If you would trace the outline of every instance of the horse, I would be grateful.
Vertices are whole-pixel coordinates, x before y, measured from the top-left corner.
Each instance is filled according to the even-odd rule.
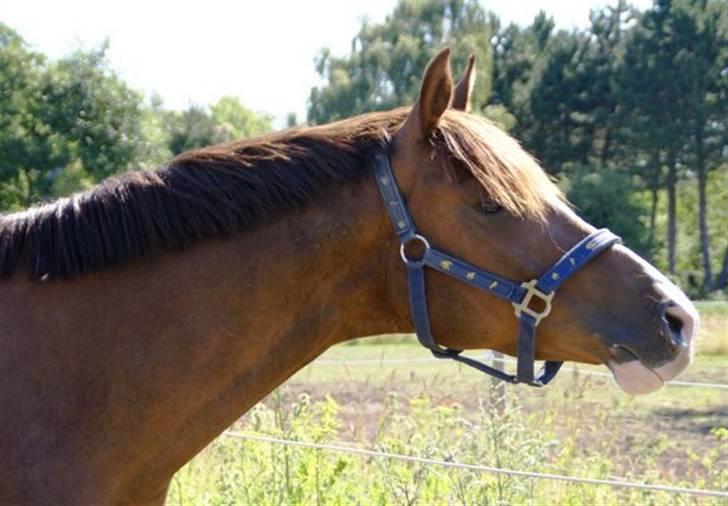
[[[427,331],[443,357],[459,356],[459,350],[488,348],[516,356],[521,350],[515,337],[525,321],[513,317],[514,306],[533,320],[551,310],[532,337],[532,358],[608,365],[620,387],[630,394],[654,391],[682,371],[691,360],[699,315],[685,295],[644,260],[610,236],[595,250],[594,228],[579,218],[544,171],[511,137],[467,109],[474,82],[473,59],[457,84],[451,78],[449,49],[444,49],[429,62],[414,106],[362,115],[323,126],[303,127],[187,152],[155,171],[129,172],[109,179],[86,191],[0,219],[0,502],[26,504],[163,504],[172,475],[259,400],[332,345],[360,336],[414,331],[413,316],[422,312],[407,302],[426,292]],[[508,289],[529,301],[497,296],[498,281],[536,279],[558,260],[575,245],[579,246],[556,265],[567,267],[581,253],[589,262],[560,286],[556,298],[525,283]],[[375,180],[375,159],[393,174],[390,182]],[[441,247],[440,269],[424,269],[424,258],[435,253]],[[417,223],[416,234],[397,235],[399,222]],[[379,184],[396,186],[394,193],[382,193]],[[474,286],[480,274],[489,280],[486,286]]]

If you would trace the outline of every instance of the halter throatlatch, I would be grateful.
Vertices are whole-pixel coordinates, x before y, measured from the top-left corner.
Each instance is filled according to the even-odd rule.
[[[449,358],[463,363],[509,383],[523,383],[533,386],[544,386],[559,372],[562,362],[546,361],[538,375],[534,375],[536,326],[551,312],[551,302],[556,290],[573,274],[604,250],[622,240],[604,228],[586,237],[570,250],[543,275],[528,282],[518,283],[507,280],[433,248],[425,237],[417,233],[414,221],[410,215],[396,181],[386,152],[381,152],[374,158],[374,171],[377,183],[396,234],[400,241],[400,255],[407,268],[410,309],[417,337],[422,345],[426,347],[438,358]],[[426,266],[467,284],[512,302],[519,322],[517,374],[511,375],[468,357],[460,355],[463,351],[442,347],[437,344],[432,334],[428,312],[424,270]],[[425,251],[417,258],[409,258],[406,253],[407,245],[420,242]],[[533,309],[533,300],[540,300],[539,309]]]

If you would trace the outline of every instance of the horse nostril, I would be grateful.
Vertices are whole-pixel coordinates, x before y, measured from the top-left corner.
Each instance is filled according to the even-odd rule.
[[[668,330],[670,339],[678,346],[683,343],[683,339],[682,332],[684,325],[683,321],[678,317],[668,312],[666,312],[663,318],[667,325]]]
[[[668,313],[664,316],[671,330],[676,333],[682,332],[683,324],[682,320],[671,314]]]
[[[699,316],[693,303],[674,285],[666,279],[656,284],[657,291],[661,296],[661,301],[657,307],[659,319],[662,324],[661,333],[674,345],[680,347],[687,347],[693,350],[693,346],[699,325]]]

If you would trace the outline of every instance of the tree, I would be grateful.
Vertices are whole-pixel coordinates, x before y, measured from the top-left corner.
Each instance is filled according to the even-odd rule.
[[[589,164],[588,139],[585,143],[584,125],[589,121],[588,115],[579,110],[579,98],[586,88],[584,73],[579,71],[589,44],[587,36],[573,32],[560,31],[549,42],[546,49],[544,68],[536,79],[530,94],[528,106],[529,114],[529,122],[520,128],[516,126],[516,134],[521,137],[526,147],[534,152],[548,170],[557,174],[565,163],[572,161],[582,164]]]
[[[126,86],[110,69],[105,57],[106,45],[91,51],[78,51],[63,59],[49,63],[40,55],[29,51],[20,37],[4,25],[0,25],[0,113],[0,182],[2,186],[2,205],[9,207],[24,207],[39,199],[53,195],[57,188],[73,191],[73,180],[82,185],[118,171],[127,169],[137,157],[141,141],[141,96]],[[55,184],[59,178],[65,182]]]
[[[181,112],[175,111],[169,111],[166,115],[166,127],[169,132],[169,148],[172,154],[175,155],[189,150],[198,148],[217,143],[219,139],[217,133],[215,124],[204,107],[193,105]]]
[[[719,289],[725,289],[728,285],[728,246],[724,253],[721,271],[719,273],[715,283],[714,288]]]
[[[649,259],[654,257],[655,232],[660,190],[665,184],[663,173],[663,161],[666,145],[663,133],[655,125],[661,113],[659,104],[648,94],[653,90],[655,77],[652,70],[654,64],[650,62],[651,56],[656,50],[654,39],[644,36],[641,32],[642,28],[639,26],[626,35],[627,41],[624,58],[621,65],[617,68],[613,77],[619,92],[617,97],[618,107],[617,117],[620,127],[617,131],[617,143],[624,154],[624,159],[643,180],[650,192],[650,213],[646,253]]]
[[[671,273],[676,273],[676,259],[677,215],[676,190],[678,179],[678,167],[685,134],[685,121],[686,113],[680,87],[681,78],[673,60],[676,50],[670,11],[670,0],[658,0],[654,8],[642,14],[635,29],[629,36],[625,51],[625,61],[621,71],[621,86],[624,92],[621,98],[624,110],[629,112],[632,131],[638,127],[643,131],[631,136],[637,149],[646,143],[656,151],[656,160],[663,160],[667,170],[664,182],[667,190],[668,204],[668,268]]]
[[[293,128],[299,126],[298,118],[296,112],[289,112],[286,117],[286,127],[289,128]]]
[[[523,28],[514,23],[502,28],[496,15],[490,14],[490,24],[494,33],[492,44],[493,63],[492,68],[492,93],[488,100],[491,105],[502,105],[513,117],[512,127],[514,135],[522,141],[527,149],[535,153],[535,138],[544,133],[532,135],[533,117],[531,107],[531,101],[533,90],[541,76],[547,60],[545,51],[553,35],[554,21],[543,12],[539,12],[530,26]],[[540,153],[535,154],[540,157]]]
[[[163,100],[158,94],[153,93],[143,109],[142,124],[142,134],[143,142],[137,162],[138,168],[149,169],[153,169],[168,161],[173,156],[170,149],[171,135],[167,113],[163,107]]]
[[[692,165],[697,173],[699,203],[698,222],[700,233],[700,250],[703,273],[702,291],[707,294],[711,289],[713,280],[707,218],[708,195],[706,190],[709,170],[717,166],[727,139],[726,119],[728,115],[728,77],[725,73],[725,63],[728,59],[728,26],[728,5],[722,2],[708,2],[704,0],[693,0],[675,5],[671,10],[678,50],[674,57],[675,65],[681,69],[681,89],[684,94],[685,108],[688,113],[686,117],[686,127],[691,137]]]
[[[211,119],[218,129],[218,137],[224,141],[251,137],[260,135],[272,131],[271,120],[269,116],[261,114],[257,114],[243,106],[237,98],[228,96],[221,98],[218,102],[210,107],[211,111]]]
[[[728,17],[725,3],[698,0],[658,0],[652,9],[642,14],[627,43],[624,63],[617,77],[621,90],[620,99],[626,127],[623,131],[625,142],[650,161],[645,164],[653,194],[653,216],[656,205],[658,184],[666,186],[668,201],[668,270],[674,274],[677,263],[677,185],[680,178],[694,170],[697,175],[699,197],[697,219],[700,232],[700,252],[703,275],[703,293],[710,290],[713,278],[707,219],[708,194],[706,190],[709,170],[718,166],[722,147],[726,145],[727,87],[728,80],[721,74],[726,60],[726,26],[720,22]],[[662,166],[667,171],[662,178]]]
[[[624,50],[624,35],[627,30],[625,27],[635,20],[636,12],[627,6],[625,0],[619,0],[616,6],[595,10],[590,13],[589,46],[581,72],[584,76],[585,86],[579,96],[579,111],[588,117],[588,136],[587,140],[590,157],[602,164],[612,164],[619,159],[618,147],[615,142],[620,125],[620,117],[617,113],[620,90],[614,77],[622,63]]]
[[[49,128],[51,133],[47,138],[49,145],[48,161],[50,168],[61,168],[76,160],[97,180],[114,173],[132,168],[140,150],[142,142],[141,120],[142,114],[142,95],[128,87],[110,68],[105,55],[109,44],[103,44],[100,48],[89,51],[79,51],[50,64],[44,72],[40,87],[44,106],[38,109],[38,115]]]
[[[323,86],[313,88],[309,98],[308,121],[315,124],[343,118],[368,111],[389,109],[414,102],[419,90],[419,81],[426,65],[437,49],[447,44],[452,47],[455,66],[464,68],[468,55],[474,53],[477,59],[477,85],[472,102],[475,110],[484,110],[490,91],[490,26],[485,12],[477,3],[460,0],[449,0],[441,2],[411,2],[401,1],[383,23],[375,25],[365,23],[353,40],[351,55],[337,59],[325,48],[316,60],[317,71],[325,82]]]
[[[38,85],[45,61],[43,56],[30,50],[20,36],[4,24],[0,23],[0,186],[0,204],[7,208],[16,205],[29,203],[31,191],[31,172],[43,159],[43,146],[38,137],[48,129],[33,113],[39,107],[40,97]]]
[[[271,118],[261,114],[257,114],[242,106],[237,98],[231,97],[224,97],[210,107],[210,114],[206,108],[194,105],[182,112],[172,111],[164,111],[164,120],[169,136],[169,150],[175,155],[185,151],[223,142],[264,134],[271,131]]]
[[[597,227],[607,227],[619,235],[628,246],[639,251],[644,248],[645,233],[643,221],[634,218],[645,214],[645,203],[631,190],[633,185],[630,175],[622,171],[617,171],[598,165],[567,164],[561,175],[561,184],[579,215]]]

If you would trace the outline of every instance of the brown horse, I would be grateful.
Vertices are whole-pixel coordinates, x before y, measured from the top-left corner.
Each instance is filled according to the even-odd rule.
[[[543,272],[567,249],[594,230],[572,212],[543,171],[512,139],[487,122],[464,111],[472,84],[472,64],[456,88],[451,81],[448,51],[441,52],[428,66],[415,107],[365,115],[326,126],[298,129],[186,153],[156,172],[137,172],[110,179],[91,190],[26,212],[4,216],[0,224],[0,411],[0,502],[32,504],[97,504],[162,503],[171,477],[177,470],[261,398],[332,345],[359,336],[411,331],[405,274],[397,242],[372,174],[372,157],[386,148],[398,183],[421,233],[432,243],[469,262],[510,279],[527,280]],[[564,284],[553,302],[552,315],[539,327],[538,358],[608,364],[620,386],[629,392],[650,392],[678,374],[689,362],[698,319],[694,308],[681,292],[630,250],[618,245],[606,251]],[[514,355],[517,322],[510,304],[434,271],[427,273],[431,325],[440,345],[461,349],[490,348]]]

